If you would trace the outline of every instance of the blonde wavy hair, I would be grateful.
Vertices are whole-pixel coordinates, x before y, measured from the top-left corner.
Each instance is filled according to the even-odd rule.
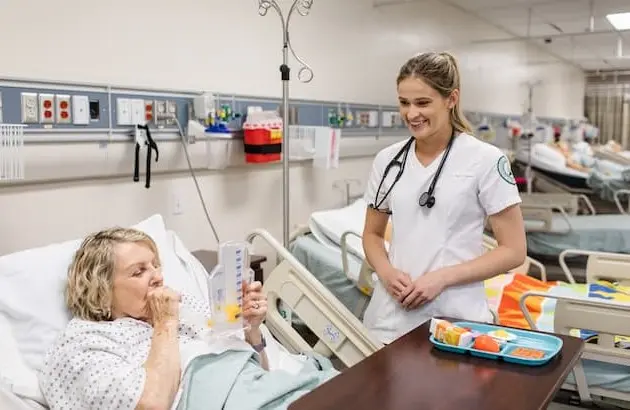
[[[442,95],[443,98],[449,98],[455,89],[460,91],[461,96],[461,86],[459,65],[456,59],[452,54],[445,52],[436,53],[434,52],[425,52],[417,55],[408,60],[401,68],[397,80],[397,85],[407,78],[420,78]],[[472,134],[472,126],[466,118],[461,108],[460,98],[450,112],[451,124],[456,131]]]
[[[143,243],[156,255],[156,268],[161,265],[156,244],[150,236],[143,232],[135,229],[115,227],[94,233],[86,237],[75,254],[68,270],[68,279],[65,296],[67,306],[73,316],[86,320],[95,321],[107,321],[112,320],[113,283],[115,267],[115,245],[121,243]]]

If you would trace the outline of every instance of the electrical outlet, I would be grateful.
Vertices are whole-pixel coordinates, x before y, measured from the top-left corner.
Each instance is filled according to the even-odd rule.
[[[155,124],[158,126],[164,126],[166,122],[165,122],[164,118],[167,113],[167,106],[166,101],[155,100],[154,104],[154,108]]]
[[[38,123],[38,108],[37,93],[21,93],[21,115],[22,123]]]
[[[87,96],[75,95],[72,97],[73,119],[73,124],[78,125],[89,125],[90,121],[90,113],[89,100]]]
[[[174,101],[166,101],[166,111],[168,116],[171,117],[171,116],[176,117],[177,115],[177,103]],[[169,118],[165,121],[167,125],[173,125],[176,123],[174,119]]]
[[[131,99],[131,123],[134,125],[146,125],[145,116],[145,105],[143,99]]]
[[[153,122],[154,118],[153,101],[149,100],[145,100],[144,102],[145,108],[145,122],[148,123]]]
[[[54,95],[50,94],[39,94],[39,122],[43,124],[50,124],[54,123],[55,119]]]
[[[71,110],[70,95],[55,95],[56,105],[57,123],[66,124],[71,123]]]

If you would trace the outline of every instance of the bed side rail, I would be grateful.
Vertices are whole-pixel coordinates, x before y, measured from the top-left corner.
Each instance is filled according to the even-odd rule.
[[[570,283],[576,283],[573,275],[566,262],[567,256],[587,256],[586,273],[586,278],[588,284],[600,280],[607,280],[620,283],[626,285],[630,285],[630,254],[624,254],[593,251],[574,249],[568,249],[561,252],[559,256],[559,264]]]
[[[566,211],[560,206],[552,204],[548,205],[532,204],[523,203],[521,205],[524,221],[535,221],[542,222],[542,227],[526,227],[527,232],[544,232],[564,234],[572,231],[572,226]],[[567,230],[559,230],[553,229],[553,223],[552,225],[554,211],[557,211],[564,219],[567,225]]]
[[[538,297],[556,299],[554,318],[554,332],[569,335],[573,329],[588,330],[598,334],[597,344],[589,343],[585,344],[581,359],[587,359],[626,366],[630,366],[630,351],[615,347],[615,336],[630,336],[630,304],[602,300],[554,295],[542,292],[529,291],[523,294],[519,301],[520,308],[529,326],[534,330],[538,330],[527,309],[526,300],[531,297]],[[573,370],[581,401],[591,401],[591,396],[582,364],[580,360]]]
[[[626,214],[626,215],[630,213],[630,190],[628,189],[619,189],[614,192],[614,201],[621,215],[622,214]],[[628,203],[626,207],[623,206],[621,202],[621,198],[619,198],[623,195],[626,196]]]
[[[279,300],[288,305],[329,350],[334,354],[349,368],[381,348],[382,344],[370,336],[365,326],[289,252],[268,232],[258,228],[246,237],[251,244],[256,237],[262,238],[278,255],[282,262],[274,268],[264,283],[264,289],[268,297],[268,310],[266,323],[272,333],[286,347],[295,353],[313,350],[280,313],[277,306]]]
[[[579,208],[579,202],[582,196],[583,195],[576,195],[568,193],[521,193],[522,204],[529,205],[551,206],[554,205],[563,208],[569,215],[577,215]],[[587,197],[586,205],[589,209],[589,212],[595,213],[593,208],[592,210],[592,205]]]
[[[358,278],[357,286],[365,295],[370,296],[372,295],[374,288],[374,283],[373,276],[374,270],[365,257],[362,261]],[[342,265],[344,273],[348,276],[349,269],[347,237],[352,236],[362,239],[363,236],[353,231],[345,231],[340,238],[342,257]]]

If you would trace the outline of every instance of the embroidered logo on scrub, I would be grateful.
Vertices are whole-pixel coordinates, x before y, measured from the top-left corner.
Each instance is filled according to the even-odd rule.
[[[502,156],[497,163],[497,170],[502,179],[508,183],[512,185],[516,185],[515,179],[511,169],[511,166],[506,156]]]

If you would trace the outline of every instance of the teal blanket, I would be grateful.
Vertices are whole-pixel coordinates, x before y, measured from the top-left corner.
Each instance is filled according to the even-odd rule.
[[[187,368],[183,381],[183,391],[177,410],[204,410],[223,409],[227,410],[272,409],[287,409],[292,402],[339,373],[335,370],[327,359],[313,356],[308,358],[300,373],[296,375],[280,370],[269,371],[263,370],[252,352],[238,351],[229,351],[218,355],[206,355],[195,358]]]

